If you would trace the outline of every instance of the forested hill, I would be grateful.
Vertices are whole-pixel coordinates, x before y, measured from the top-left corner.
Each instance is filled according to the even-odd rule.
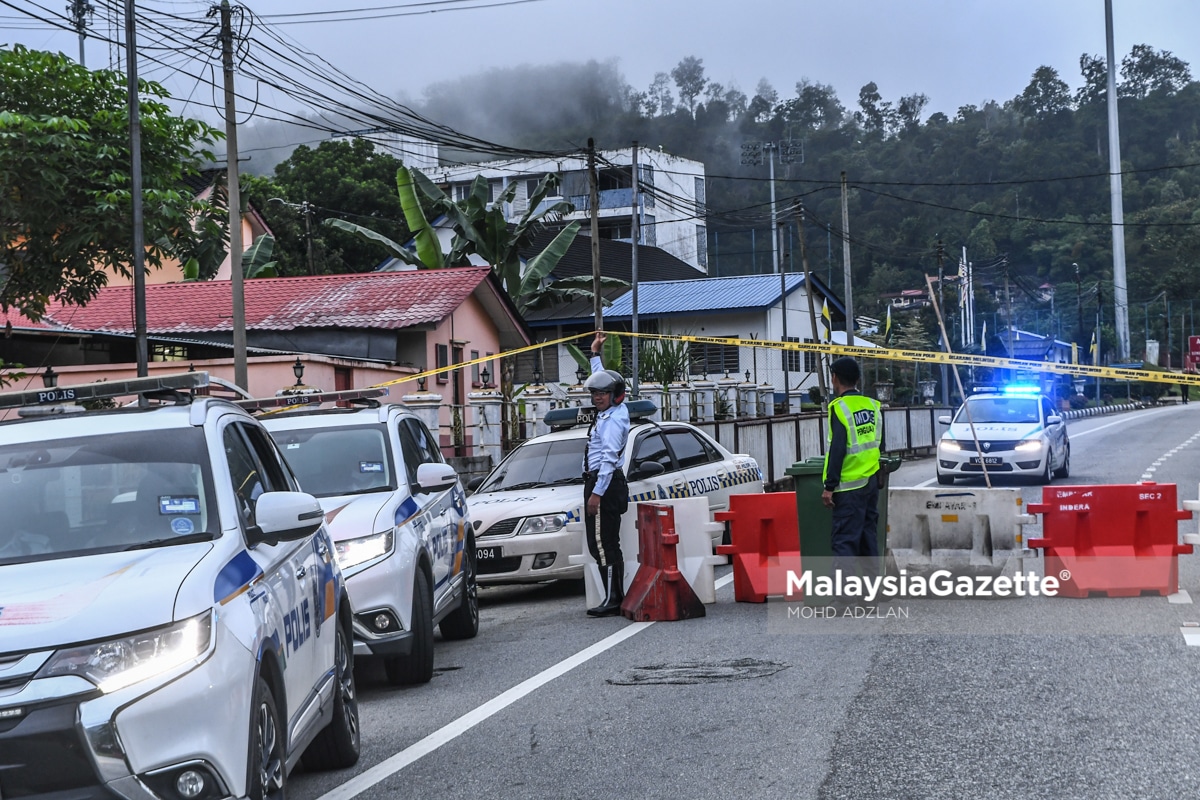
[[[429,88],[422,111],[458,129],[521,146],[547,148],[579,146],[592,136],[601,148],[625,147],[634,141],[706,163],[710,265],[715,275],[770,270],[767,167],[741,164],[744,142],[793,142],[803,146],[803,162],[775,166],[780,210],[801,198],[815,222],[807,229],[812,268],[841,270],[839,173],[845,172],[850,185],[849,222],[858,311],[871,314],[868,297],[924,285],[923,272],[937,273],[936,242],[943,241],[950,272],[964,246],[975,263],[1007,253],[1010,275],[1024,287],[1063,283],[1063,295],[1076,300],[1075,263],[1080,265],[1084,287],[1111,302],[1111,241],[1104,59],[1084,55],[1074,88],[1052,68],[1038,68],[1020,96],[962,108],[953,116],[927,113],[923,94],[886,100],[873,82],[849,102],[821,83],[800,80],[789,97],[761,80],[752,95],[706,79],[702,59],[690,57],[657,76],[646,92],[630,88],[613,65],[596,63],[502,70]],[[1192,80],[1188,65],[1166,52],[1141,44],[1123,58],[1118,81],[1129,304],[1145,303],[1163,290],[1172,301],[1200,300],[1200,84]],[[749,229],[756,229],[753,254]]]

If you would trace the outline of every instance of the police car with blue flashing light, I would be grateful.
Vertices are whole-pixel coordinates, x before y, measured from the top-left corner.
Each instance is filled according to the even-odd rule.
[[[552,432],[529,440],[517,447],[480,483],[468,501],[474,523],[478,579],[481,584],[519,583],[582,578],[583,567],[569,563],[570,556],[582,553],[583,542],[579,534],[565,530],[568,523],[582,519],[583,504],[582,464],[594,407],[555,409],[545,415]],[[751,456],[732,454],[697,427],[681,422],[654,423],[647,419],[657,410],[649,400],[626,401],[632,424],[623,459],[632,503],[693,496],[707,496],[711,513],[728,510],[730,495],[763,492],[763,477],[757,462]]]
[[[953,416],[941,416],[938,421],[949,426],[938,442],[936,471],[938,484],[951,485],[957,477],[979,477],[986,468],[989,476],[1026,476],[1045,486],[1054,478],[1067,478],[1070,470],[1070,444],[1065,420],[1057,412],[1051,399],[1041,393],[1037,386],[1012,385],[1001,388],[979,386]]]
[[[390,682],[400,685],[429,682],[433,674],[435,625],[446,639],[474,638],[479,626],[474,551],[464,489],[453,467],[444,462],[437,442],[423,422],[405,406],[379,402],[387,388],[322,393],[239,403],[265,412],[260,418],[277,442],[304,489],[319,498],[354,607],[355,653],[381,657]],[[292,403],[292,409],[273,414],[268,407]],[[298,399],[308,405],[293,408]]]
[[[0,796],[204,800],[232,797],[283,797],[289,771],[302,760],[308,768],[349,768],[359,756],[359,721],[353,670],[350,604],[317,499],[303,492],[261,423],[227,400],[193,394],[207,386],[207,373],[195,373],[0,394],[0,408],[21,416],[0,422],[0,715]],[[136,406],[66,414],[64,404],[138,395]]]

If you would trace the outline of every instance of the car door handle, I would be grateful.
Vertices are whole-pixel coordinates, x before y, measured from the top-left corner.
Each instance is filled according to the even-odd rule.
[[[307,575],[307,571],[305,566],[301,566],[296,569],[295,577],[298,579],[302,579]]]

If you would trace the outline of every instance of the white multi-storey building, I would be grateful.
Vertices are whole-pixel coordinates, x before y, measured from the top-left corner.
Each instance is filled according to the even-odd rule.
[[[703,163],[678,157],[657,149],[638,149],[641,194],[639,243],[658,247],[707,274],[707,249],[705,172]],[[448,194],[457,201],[466,197],[476,176],[481,175],[488,179],[491,199],[495,199],[513,182],[518,183],[515,197],[505,210],[506,218],[514,222],[527,211],[529,197],[545,173],[561,174],[560,195],[545,202],[568,199],[577,210],[566,219],[582,221],[581,234],[589,234],[589,188],[586,156],[495,161],[440,168],[429,176],[448,185]],[[633,214],[632,148],[597,152],[599,187],[598,219],[600,237],[631,242]]]

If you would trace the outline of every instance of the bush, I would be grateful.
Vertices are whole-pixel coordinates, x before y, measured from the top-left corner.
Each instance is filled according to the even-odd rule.
[[[1084,395],[1080,394],[1072,394],[1069,399],[1069,403],[1072,409],[1078,410],[1087,407],[1088,401]]]

